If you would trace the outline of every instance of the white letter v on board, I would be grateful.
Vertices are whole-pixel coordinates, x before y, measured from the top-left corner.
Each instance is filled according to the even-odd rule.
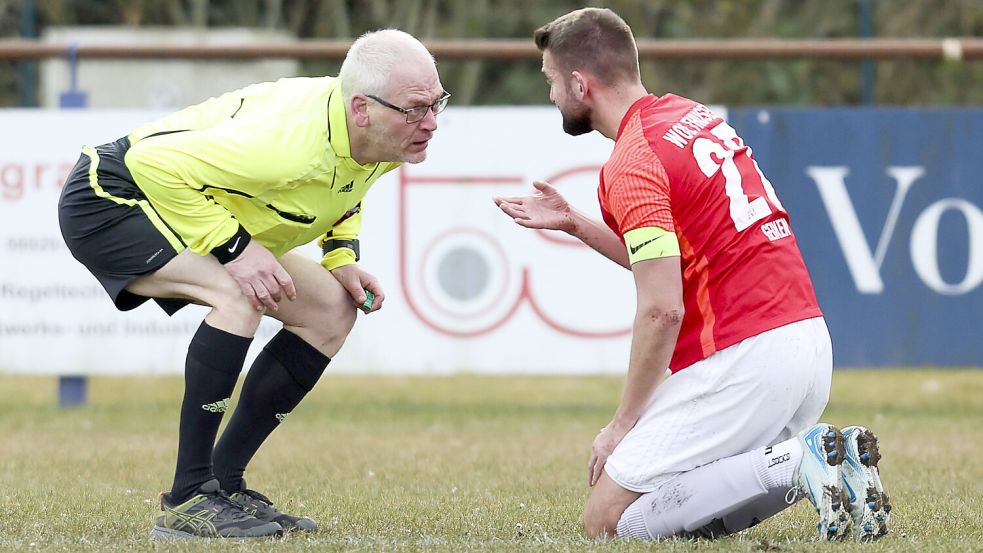
[[[828,167],[811,166],[806,168],[806,173],[815,181],[840,246],[843,252],[852,277],[859,292],[866,294],[880,294],[884,287],[879,271],[882,264],[904,201],[910,188],[918,178],[924,175],[924,167],[888,167],[886,173],[896,180],[896,191],[874,253],[871,251],[845,185],[845,178],[850,172],[845,166]]]

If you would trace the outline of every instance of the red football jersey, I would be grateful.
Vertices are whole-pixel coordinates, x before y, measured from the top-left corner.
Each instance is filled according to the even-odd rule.
[[[788,217],[772,186],[753,159],[752,151],[728,124],[697,102],[671,94],[660,97],[649,95],[634,103],[623,119],[611,157],[602,168],[598,193],[603,217],[608,226],[624,241],[624,233],[638,228],[654,226],[676,233],[680,246],[685,314],[669,369],[675,372],[747,338],[799,320],[821,316],[810,278],[789,225]]]

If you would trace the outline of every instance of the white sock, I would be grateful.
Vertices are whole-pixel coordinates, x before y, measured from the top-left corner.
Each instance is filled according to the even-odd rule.
[[[641,496],[624,511],[617,527],[617,536],[640,539],[655,539],[690,533],[717,537],[742,530],[780,511],[785,507],[784,496],[791,486],[792,475],[802,457],[802,450],[795,439],[768,448],[764,448],[716,461],[681,474],[663,484],[659,489]],[[784,457],[787,453],[789,458],[768,466],[776,455]]]
[[[788,490],[784,488],[776,488],[771,490],[764,496],[756,498],[747,504],[737,508],[722,517],[722,523],[727,535],[747,529],[765,520],[791,506],[788,502]]]
[[[757,454],[752,457],[754,469],[758,477],[766,488],[771,489],[783,487],[787,489],[794,486],[793,478],[795,471],[801,462],[803,455],[803,450],[798,438],[793,438],[778,444],[751,452]]]
[[[635,501],[624,511],[617,524],[616,531],[616,537],[625,538],[643,539],[648,540],[653,539],[647,528],[643,513],[646,503],[642,501],[646,497],[651,494],[644,494]]]

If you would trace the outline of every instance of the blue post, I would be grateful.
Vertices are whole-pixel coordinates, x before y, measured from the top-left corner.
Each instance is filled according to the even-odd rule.
[[[59,99],[60,108],[83,108],[87,107],[87,94],[77,88],[78,80],[78,43],[72,43],[69,47],[67,54],[70,74],[70,80],[69,89],[61,93]]]
[[[876,78],[874,61],[868,58],[861,60],[861,101],[863,105],[873,105],[875,98],[875,88]],[[859,16],[860,36],[863,38],[874,38],[873,0],[859,0]]]
[[[61,408],[83,406],[87,403],[88,379],[86,376],[76,375],[64,375],[59,377],[59,386],[58,390],[59,400],[59,405]]]
[[[38,105],[37,92],[37,61],[31,60],[18,62],[19,102],[20,107],[34,107]],[[19,24],[19,35],[25,39],[37,38],[36,9],[35,0],[22,0],[21,4]]]
[[[59,406],[63,408],[83,406],[87,403],[88,389],[88,377],[83,375],[61,375],[59,379],[58,393],[59,397]],[[67,53],[70,75],[69,89],[61,93],[59,97],[59,104],[61,108],[79,109],[87,107],[87,93],[78,90],[78,45],[73,42]]]

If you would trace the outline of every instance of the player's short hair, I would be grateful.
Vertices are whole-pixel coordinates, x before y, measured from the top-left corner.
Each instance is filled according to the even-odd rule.
[[[365,33],[353,42],[348,51],[339,72],[342,92],[345,102],[349,103],[353,94],[357,93],[381,95],[385,94],[390,76],[394,67],[410,58],[417,56],[433,62],[433,56],[420,41],[408,33],[395,29],[387,29]]]
[[[632,31],[625,21],[610,9],[602,8],[583,8],[564,15],[537,29],[533,36],[537,48],[544,52],[549,50],[558,67],[564,71],[585,70],[608,84],[615,84],[630,80],[635,81],[640,79],[637,48]]]

